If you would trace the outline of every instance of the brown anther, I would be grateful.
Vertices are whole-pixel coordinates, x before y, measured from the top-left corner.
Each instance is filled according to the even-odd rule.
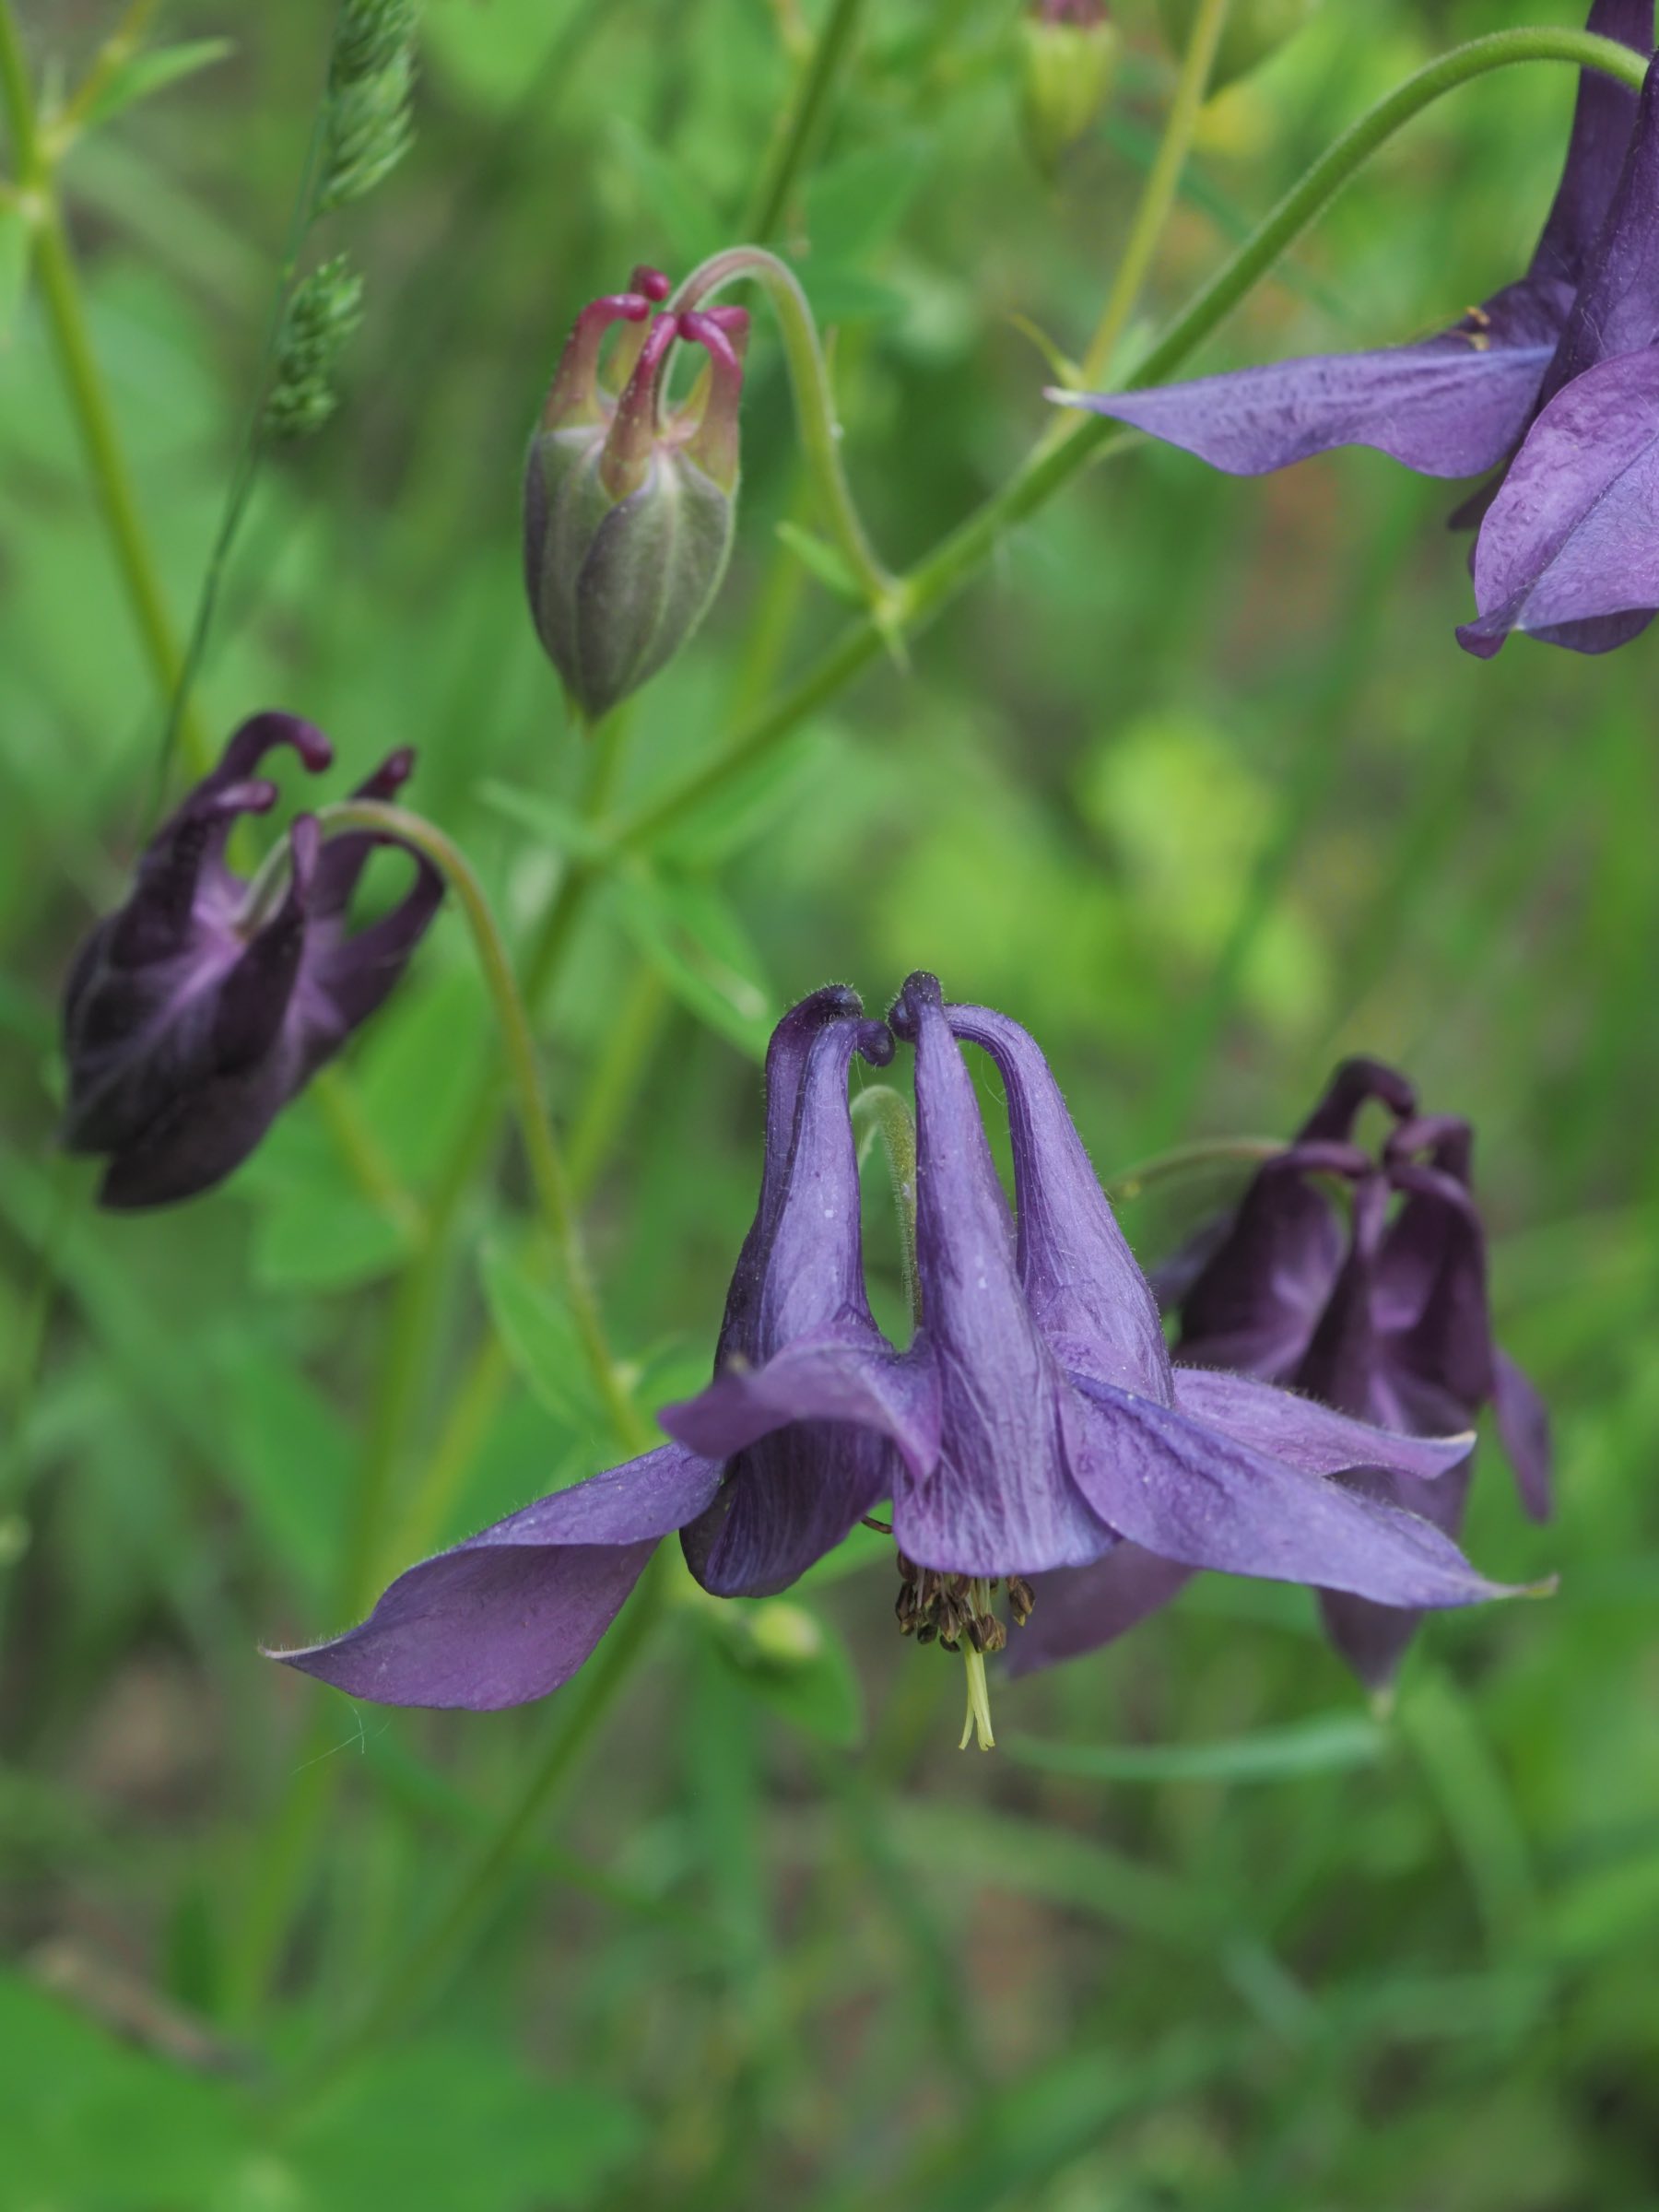
[[[936,1622],[930,1618],[922,1620],[915,1632],[919,1646],[932,1643],[938,1638],[939,1630]]]
[[[883,1535],[889,1535],[893,1533],[891,1524],[870,1515],[864,1515],[861,1524]]]
[[[969,1578],[959,1574],[951,1574],[947,1578],[945,1586],[951,1597],[959,1599],[967,1594]]]
[[[915,1584],[919,1578],[919,1571],[913,1561],[901,1552],[896,1554],[898,1571],[902,1581],[907,1584]]]
[[[983,1653],[987,1648],[986,1630],[994,1625],[991,1616],[986,1615],[976,1618],[970,1617],[965,1623],[965,1632],[975,1652]]]
[[[960,1646],[959,1638],[954,1635],[947,1635],[941,1632],[938,1639],[940,1650],[954,1654],[959,1653]]]
[[[1023,1628],[1034,1608],[1035,1597],[1030,1583],[1022,1577],[1017,1575],[1008,1577],[1009,1610],[1016,1626]]]
[[[947,1596],[940,1601],[937,1611],[941,1639],[959,1639],[967,1616],[966,1610],[954,1596]]]
[[[981,1640],[975,1646],[988,1653],[998,1653],[1006,1646],[1007,1631],[1003,1622],[994,1616],[988,1613],[980,1618],[974,1625]]]
[[[895,1602],[895,1616],[901,1632],[908,1635],[914,1630],[918,1612],[913,1588],[908,1584],[901,1584]]]

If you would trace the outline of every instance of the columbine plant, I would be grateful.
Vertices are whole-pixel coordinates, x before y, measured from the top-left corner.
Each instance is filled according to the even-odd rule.
[[[65,990],[64,1030],[68,1090],[62,1138],[70,1151],[106,1157],[99,1200],[109,1208],[137,1208],[176,1202],[212,1188],[250,1155],[282,1109],[393,991],[442,899],[442,879],[425,855],[399,839],[357,830],[325,839],[314,817],[298,815],[286,839],[286,881],[273,902],[226,865],[226,843],[238,818],[268,811],[278,796],[275,783],[253,773],[273,747],[289,747],[311,773],[329,767],[333,749],[319,729],[291,715],[266,712],[245,722],[229,739],[218,767],[194,788],[147,846],[126,902],[99,923],[79,949]],[[394,910],[354,935],[347,930],[349,902],[376,844],[398,844],[416,863],[415,881]],[[358,800],[383,801],[400,789],[415,765],[412,748],[399,748],[356,791]]]
[[[1636,636],[1659,606],[1659,567],[1650,519],[1659,470],[1653,457],[1659,429],[1659,98],[1652,73],[1640,100],[1626,84],[1589,68],[1583,72],[1562,181],[1525,274],[1430,339],[1372,352],[1319,356],[1142,391],[1100,394],[1055,390],[1049,396],[1147,431],[1231,474],[1263,474],[1346,444],[1374,446],[1425,476],[1452,477],[1504,472],[1453,519],[1481,524],[1473,563],[1478,618],[1457,631],[1466,649],[1487,657],[1515,629],[1584,653],[1605,652]],[[1654,46],[1653,0],[1594,0],[1587,28],[1648,57]]]
[[[986,1008],[946,1006],[934,978],[914,975],[889,1019],[916,1050],[918,1331],[906,1351],[885,1341],[871,1317],[863,1282],[857,1172],[845,1075],[853,1052],[882,1065],[892,1039],[842,990],[820,992],[784,1018],[769,1051],[767,1136],[759,1206],[735,1273],[710,1388],[662,1414],[673,1442],[525,1509],[399,1577],[363,1624],[325,1643],[273,1654],[357,1696],[391,1703],[493,1708],[544,1694],[576,1672],[617,1613],[659,1538],[677,1529],[691,1573],[717,1595],[757,1595],[782,1590],[890,1496],[901,1631],[961,1653],[968,1671],[967,1741],[993,1742],[984,1659],[1008,1640],[994,1603],[1004,1582],[1015,1627],[1029,1621],[1050,1577],[1137,1546],[1179,1571],[1199,1567],[1312,1583],[1401,1608],[1459,1606],[1499,1594],[1433,1524],[1329,1477],[1363,1466],[1421,1480],[1441,1477],[1467,1457],[1466,1434],[1424,1441],[1387,1432],[1259,1381],[1170,1364],[1151,1290],[1129,1253],[1042,1056],[1026,1031]],[[980,1043],[994,1058],[1009,1096],[1017,1193],[1013,1218],[999,1184],[958,1039]]]

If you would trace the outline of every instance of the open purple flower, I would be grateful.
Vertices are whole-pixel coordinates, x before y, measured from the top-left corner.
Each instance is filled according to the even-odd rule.
[[[1372,1061],[1346,1062],[1291,1144],[1257,1171],[1234,1213],[1203,1230],[1155,1280],[1180,1324],[1180,1359],[1290,1385],[1349,1414],[1412,1433],[1437,1434],[1469,1424],[1490,1404],[1527,1512],[1541,1521],[1550,1512],[1550,1451],[1547,1416],[1533,1386],[1494,1341],[1488,1301],[1484,1229],[1470,1191],[1472,1135],[1465,1121],[1417,1115],[1414,1088],[1403,1076]],[[1390,1681],[1418,1621],[1414,1611],[1380,1607],[1350,1594],[1325,1591],[1321,1598],[1331,1639],[1369,1687]],[[1347,1479],[1455,1535],[1463,1523],[1473,1457],[1430,1482],[1401,1471],[1371,1470]],[[1395,1122],[1375,1158],[1353,1142],[1357,1115],[1369,1100],[1384,1106]],[[1346,1182],[1352,1197],[1346,1220],[1332,1186]]]
[[[789,1354],[757,1371],[729,1367],[698,1400],[665,1410],[665,1425],[706,1453],[741,1451],[788,1420],[826,1414],[880,1426],[893,1447],[892,1528],[900,1560],[900,1626],[968,1648],[971,1720],[989,1741],[981,1653],[1006,1641],[991,1599],[1005,1578],[1017,1623],[1057,1574],[1093,1571],[1121,1547],[1136,1546],[1170,1574],[1198,1566],[1338,1587],[1392,1606],[1460,1606],[1496,1594],[1438,1528],[1327,1478],[1338,1471],[1374,1465],[1428,1478],[1455,1465],[1469,1448],[1466,1436],[1431,1442],[1385,1434],[1302,1398],[1243,1378],[1171,1367],[1151,1291],[1130,1254],[1041,1052],[1018,1025],[982,1007],[944,1005],[936,981],[912,975],[888,1019],[916,1048],[919,1327],[897,1388],[891,1354],[858,1347],[804,1371]],[[980,1043],[994,1058],[1009,1099],[1018,1213],[1010,1220],[958,1039]]]
[[[492,1709],[533,1700],[559,1687],[583,1664],[628,1596],[659,1538],[679,1530],[693,1571],[719,1594],[759,1594],[781,1588],[837,1543],[890,1487],[890,1452],[878,1427],[845,1427],[817,1412],[773,1425],[751,1447],[696,1451],[676,1441],[540,1500],[399,1576],[362,1624],[328,1642],[272,1654],[358,1697],[392,1704]],[[855,994],[832,987],[806,999],[781,1021],[768,1048],[766,1145],[759,1207],[735,1270],[716,1353],[717,1372],[794,1373],[799,1396],[865,1412],[868,1390],[889,1416],[906,1378],[871,1318],[864,1289],[856,1158],[847,1100],[847,1068],[855,1051],[878,1065],[891,1057],[892,1040],[882,1023],[863,1020]]]
[[[1537,248],[1524,275],[1430,339],[1375,351],[1301,358],[1275,365],[1114,394],[1050,394],[1053,398],[1124,421],[1234,475],[1263,474],[1346,444],[1371,445],[1426,476],[1453,477],[1506,470],[1494,494],[1479,494],[1455,519],[1482,523],[1473,564],[1479,618],[1457,633],[1468,650],[1488,655],[1516,628],[1578,651],[1605,651],[1636,634],[1659,603],[1659,565],[1643,515],[1659,477],[1652,453],[1659,441],[1659,270],[1653,246],[1659,218],[1659,158],[1653,72],[1641,102],[1625,84],[1586,69],[1582,76],[1563,176]],[[1653,0],[1594,0],[1587,27],[1647,56],[1653,53]]]
[[[225,846],[237,817],[269,810],[277,787],[253,772],[274,746],[288,745],[313,773],[329,766],[333,750],[320,731],[293,716],[266,712],[245,722],[230,738],[219,766],[196,786],[146,847],[127,901],[98,924],[78,951],[65,990],[64,1021],[69,1089],[62,1137],[68,1150],[108,1158],[99,1198],[106,1207],[136,1208],[177,1202],[212,1188],[255,1148],[279,1112],[393,990],[442,898],[442,880],[429,860],[406,845],[417,877],[399,906],[354,935],[347,927],[351,899],[375,845],[401,841],[356,830],[324,840],[316,818],[300,814],[289,829],[288,886],[274,912],[250,913],[247,885],[226,865]],[[388,798],[409,776],[415,755],[402,747],[359,787],[358,797]]]

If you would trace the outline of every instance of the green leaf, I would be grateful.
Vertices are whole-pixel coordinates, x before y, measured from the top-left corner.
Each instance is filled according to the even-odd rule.
[[[764,977],[759,958],[723,894],[709,880],[652,870],[641,865],[629,870],[618,890],[620,918],[641,953],[656,966],[665,982],[695,1017],[758,1061],[762,1061],[776,1016],[776,995]]]
[[[836,547],[825,540],[785,519],[775,525],[775,535],[814,575],[842,598],[856,603],[863,597],[858,582]]]
[[[1084,1778],[1114,1781],[1182,1781],[1231,1783],[1278,1780],[1376,1763],[1388,1745],[1388,1734],[1374,1721],[1358,1714],[1336,1713],[1206,1745],[1110,1746],[1072,1745],[1029,1737],[1011,1737],[1006,1746],[1011,1757],[1030,1766]]]
[[[578,1430],[602,1430],[604,1418],[594,1398],[582,1346],[563,1300],[528,1269],[522,1258],[499,1239],[487,1241],[479,1257],[480,1278],[495,1329],[514,1367],[543,1406],[564,1424]]]
[[[273,1290],[340,1291],[359,1287],[392,1271],[408,1256],[410,1242],[402,1226],[360,1195],[340,1175],[332,1175],[275,1199],[262,1216],[254,1237],[253,1273],[260,1287]]]
[[[749,1694],[804,1730],[837,1748],[853,1748],[863,1740],[865,1730],[862,1689],[849,1653],[838,1630],[817,1611],[786,1597],[736,1605],[713,1618],[716,1648],[737,1680]]]
[[[32,251],[33,227],[21,207],[12,201],[0,203],[0,345],[8,339],[25,297]]]
[[[927,171],[927,148],[914,137],[895,146],[853,152],[817,172],[806,193],[806,229],[812,241],[814,259],[821,264],[852,263],[868,254],[897,231],[911,201]]]
[[[233,51],[233,41],[221,38],[209,38],[128,54],[110,74],[82,117],[83,127],[94,127],[111,120],[114,115],[216,64]]]
[[[660,850],[690,867],[712,866],[753,843],[780,818],[798,817],[810,804],[814,787],[827,777],[842,748],[821,725],[802,730],[728,782],[664,838]]]

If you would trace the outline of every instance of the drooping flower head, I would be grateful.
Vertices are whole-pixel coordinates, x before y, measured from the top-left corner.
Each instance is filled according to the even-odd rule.
[[[1418,1114],[1414,1088],[1401,1074],[1370,1060],[1346,1062],[1292,1143],[1257,1171],[1234,1213],[1201,1231],[1159,1282],[1180,1324],[1178,1358],[1289,1385],[1349,1414],[1410,1433],[1438,1434],[1470,1426],[1489,1403],[1528,1513],[1542,1521],[1550,1512],[1550,1453],[1547,1416],[1533,1386],[1494,1340],[1488,1305],[1484,1228],[1471,1191],[1472,1132],[1464,1120]],[[1332,1639],[1367,1683],[1378,1688],[1391,1678],[1417,1622],[1414,1616],[1328,1592],[1322,1600]],[[1404,1473],[1365,1475],[1367,1489],[1454,1533],[1462,1526],[1473,1454],[1430,1483]],[[1354,1142],[1358,1115],[1369,1101],[1385,1108],[1394,1124],[1374,1155]]]
[[[531,611],[542,643],[571,696],[589,718],[595,720],[663,667],[699,626],[718,589],[731,550],[739,466],[738,412],[749,317],[739,308],[656,312],[672,288],[664,274],[641,266],[627,292],[601,297],[581,312],[560,359],[530,445],[524,482],[524,565]],[[704,370],[680,407],[665,407],[665,384],[677,345],[702,348]],[[614,326],[620,331],[604,359],[604,344]]]
[[[313,816],[297,816],[288,833],[287,886],[272,912],[250,912],[248,886],[226,864],[226,843],[238,817],[268,811],[277,787],[254,772],[274,747],[289,746],[312,773],[329,766],[333,750],[320,730],[291,715],[266,712],[245,722],[230,738],[218,767],[193,790],[146,847],[126,902],[99,922],[78,951],[65,990],[63,1030],[69,1086],[62,1137],[68,1150],[108,1159],[99,1201],[111,1208],[135,1208],[176,1202],[212,1188],[253,1152],[279,1112],[393,990],[442,899],[442,878],[423,854],[406,845],[417,876],[400,904],[363,930],[348,931],[348,906],[374,847],[402,841],[356,830],[324,839]],[[414,751],[399,748],[357,791],[359,798],[390,798],[412,772]]]
[[[364,1624],[326,1644],[276,1655],[355,1694],[394,1703],[493,1707],[543,1694],[578,1668],[628,1594],[657,1538],[677,1528],[693,1573],[717,1594],[767,1594],[785,1586],[890,1496],[902,1630],[961,1653],[969,1668],[969,1730],[991,1741],[983,1657],[1008,1639],[993,1602],[1006,1581],[1009,1618],[1022,1625],[1045,1583],[1135,1557],[1175,1577],[1196,1565],[1315,1583],[1400,1606],[1460,1605],[1497,1594],[1430,1524],[1327,1478],[1337,1471],[1372,1465],[1430,1478],[1462,1460],[1469,1440],[1418,1440],[1388,1433],[1261,1382],[1171,1365],[1150,1288],[1133,1262],[1041,1055],[1024,1030],[986,1008],[946,1006],[935,979],[912,975],[890,1018],[916,1052],[918,1331],[905,1352],[888,1344],[872,1320],[863,1281],[856,1164],[845,1082],[853,1053],[884,1064],[892,1041],[845,991],[818,993],[781,1023],[769,1052],[767,1142],[759,1207],[735,1269],[710,1387],[660,1417],[675,1442],[530,1507],[398,1578]],[[981,1044],[996,1061],[1009,1097],[1016,1171],[1016,1213],[1002,1194],[959,1039]]]
[[[1464,506],[1456,519],[1481,523],[1473,566],[1479,618],[1457,633],[1469,651],[1489,655],[1513,629],[1581,651],[1605,651],[1637,634],[1659,603],[1659,569],[1645,520],[1653,487],[1648,457],[1659,425],[1659,93],[1652,68],[1641,100],[1621,80],[1583,71],[1562,180],[1527,271],[1432,338],[1376,351],[1312,357],[1163,386],[1102,395],[1053,391],[1049,396],[1112,417],[1183,449],[1229,474],[1259,475],[1346,444],[1373,446],[1423,475],[1451,478],[1504,469],[1503,482]],[[1594,0],[1587,28],[1649,57],[1654,50],[1654,0]]]

